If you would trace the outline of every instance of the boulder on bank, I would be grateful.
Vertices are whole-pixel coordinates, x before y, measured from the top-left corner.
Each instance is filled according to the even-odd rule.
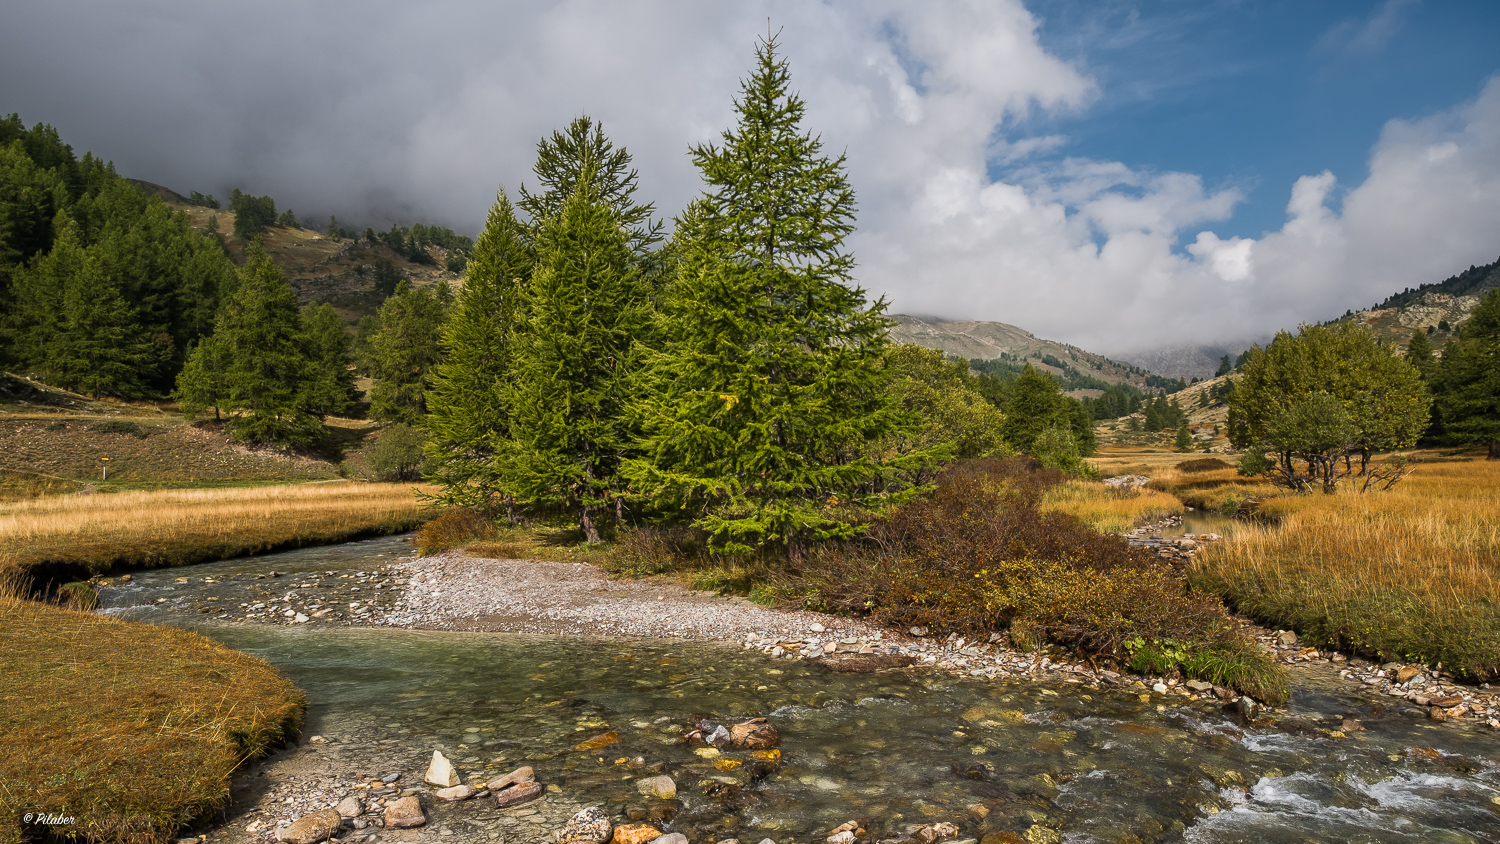
[[[434,751],[432,759],[425,776],[425,781],[429,784],[442,788],[447,788],[459,785],[460,781],[457,773],[453,768],[450,762],[444,757],[440,751]]]
[[[289,844],[314,844],[327,839],[340,829],[343,819],[336,809],[325,809],[302,817],[288,826],[277,830],[276,835],[279,841]]]
[[[384,823],[387,828],[412,828],[421,826],[426,823],[426,817],[416,796],[408,795],[400,798],[386,808],[384,815]]]

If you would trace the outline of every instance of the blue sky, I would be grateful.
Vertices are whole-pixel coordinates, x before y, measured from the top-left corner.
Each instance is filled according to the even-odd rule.
[[[55,0],[9,7],[0,34],[0,110],[55,125],[74,146],[112,159],[122,173],[187,191],[268,193],[303,219],[339,218],[380,228],[419,221],[477,232],[498,190],[528,183],[537,140],[585,113],[634,156],[644,196],[669,218],[702,189],[686,149],[714,138],[734,120],[731,103],[770,21],[807,109],[806,125],[834,152],[844,151],[859,204],[856,281],[900,312],[1002,322],[1116,356],[1164,345],[1207,343],[1241,346],[1500,258],[1500,2],[1289,0],[723,0],[430,0],[355,0],[182,3],[171,0]]]
[[[1302,175],[1330,169],[1343,181],[1364,177],[1369,153],[1388,119],[1425,117],[1476,95],[1488,77],[1500,70],[1500,2],[1421,0],[1386,2],[1156,0],[1152,2],[1045,0],[1027,4],[1040,21],[1039,40],[1045,48],[1087,70],[1101,88],[1097,101],[1080,113],[1041,115],[1029,122],[1039,134],[1063,133],[1071,140],[1060,153],[1128,162],[1136,166],[1201,173],[1211,183],[1242,187],[1247,196],[1224,226],[1227,234],[1253,237],[1278,228],[1285,221],[1286,187]]]

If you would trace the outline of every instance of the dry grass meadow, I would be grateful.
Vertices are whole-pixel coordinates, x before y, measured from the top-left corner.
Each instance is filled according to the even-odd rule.
[[[0,567],[28,572],[50,567],[73,574],[75,579],[116,568],[134,568],[178,565],[300,546],[329,543],[363,535],[391,533],[414,529],[430,516],[409,484],[381,484],[338,481],[242,488],[163,490],[90,495],[50,496],[31,500],[0,503]]]
[[[0,685],[0,729],[8,739],[0,743],[0,843],[20,842],[36,835],[40,829],[24,824],[24,813],[42,811],[76,819],[64,833],[82,841],[156,844],[228,801],[231,774],[244,762],[297,733],[306,709],[305,695],[267,663],[188,631],[124,621],[25,600],[14,572],[0,584],[0,652],[7,656],[7,681]]]
[[[1457,674],[1483,680],[1500,676],[1500,463],[1480,459],[1420,463],[1413,474],[1393,489],[1385,492],[1285,495],[1265,500],[1257,510],[1262,522],[1237,529],[1229,541],[1214,545],[1196,560],[1191,577],[1198,586],[1218,593],[1243,612],[1278,626],[1290,627],[1315,642],[1386,659],[1438,663]]]

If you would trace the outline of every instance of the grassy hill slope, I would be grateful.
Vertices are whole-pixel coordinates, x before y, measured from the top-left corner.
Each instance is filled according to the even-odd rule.
[[[1000,322],[960,321],[896,314],[890,317],[897,322],[888,334],[894,342],[914,344],[969,359],[990,360],[1012,358],[1030,363],[1039,370],[1062,376],[1063,368],[1042,361],[1048,356],[1073,368],[1081,374],[1112,384],[1128,384],[1145,389],[1151,373],[1139,367],[1119,362],[1065,343],[1042,339],[1018,327]]]

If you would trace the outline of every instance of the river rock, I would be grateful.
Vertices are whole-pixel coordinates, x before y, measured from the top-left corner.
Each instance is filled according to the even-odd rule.
[[[761,749],[779,746],[779,730],[765,718],[757,718],[734,725],[731,729],[731,743],[736,747],[750,749]]]
[[[532,766],[523,766],[509,773],[488,782],[485,787],[493,791],[499,791],[514,785],[532,782],[536,778]]]
[[[667,774],[642,779],[637,781],[637,788],[640,793],[657,797],[663,799],[674,799],[678,790],[674,782]]]
[[[649,844],[689,844],[687,837],[680,833],[671,833],[661,836]]]
[[[411,794],[400,798],[386,807],[384,814],[384,827],[398,829],[419,827],[426,823],[426,817],[416,796]]]
[[[1276,631],[1276,639],[1278,643],[1284,647],[1290,647],[1296,644],[1298,640],[1297,634],[1289,630]]]
[[[1421,669],[1409,665],[1398,670],[1396,676],[1396,682],[1404,684],[1421,673]]]
[[[345,797],[336,805],[335,809],[341,817],[351,819],[363,814],[364,808],[357,796],[350,795]]]
[[[611,844],[647,844],[661,837],[663,833],[655,827],[645,824],[631,824],[614,828]]]
[[[496,793],[497,806],[501,808],[517,805],[536,799],[541,796],[544,790],[541,784],[533,781],[509,786]]]
[[[442,800],[449,802],[454,802],[468,799],[476,794],[476,789],[468,785],[458,785],[448,788],[440,789],[434,792],[434,796]]]
[[[449,761],[444,757],[440,751],[434,751],[431,762],[425,776],[425,781],[429,784],[443,788],[455,786],[460,784],[459,777]]]
[[[589,807],[580,811],[567,821],[557,834],[557,844],[602,844],[610,839],[613,829],[611,822],[603,810],[598,807]]]
[[[301,817],[289,826],[277,830],[276,835],[278,840],[290,844],[314,844],[329,838],[342,826],[342,818],[339,812],[334,809],[326,809]]]
[[[959,827],[951,822],[940,822],[922,827],[914,831],[913,837],[924,844],[934,844],[956,838],[959,833]]]

